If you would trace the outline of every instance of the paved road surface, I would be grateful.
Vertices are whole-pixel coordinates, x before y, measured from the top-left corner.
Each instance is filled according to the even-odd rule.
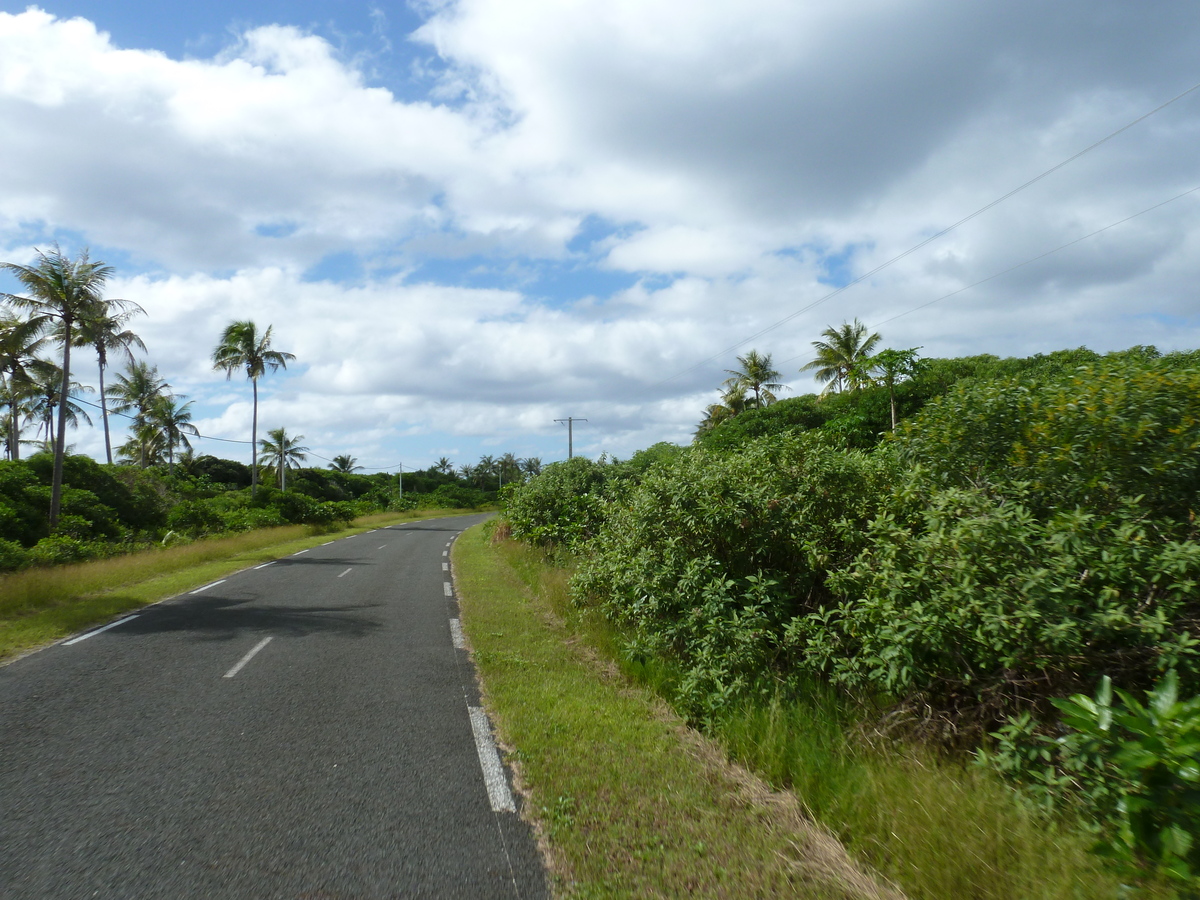
[[[399,525],[342,540],[230,576],[222,582],[156,606],[89,638],[57,645],[0,669],[0,898],[256,898],[544,897],[544,877],[530,832],[512,810],[507,775],[488,752],[490,732],[480,710],[470,665],[456,638],[457,614],[446,564],[451,540],[480,516]]]

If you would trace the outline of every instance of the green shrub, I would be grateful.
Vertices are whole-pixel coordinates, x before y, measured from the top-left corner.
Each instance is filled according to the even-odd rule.
[[[1022,783],[1027,794],[1048,810],[1076,804],[1094,821],[1101,840],[1097,848],[1135,876],[1144,864],[1196,891],[1200,886],[1200,699],[1180,700],[1178,673],[1170,669],[1148,693],[1144,704],[1119,689],[1114,704],[1111,678],[1104,676],[1094,697],[1081,694],[1054,703],[1062,713],[1062,726],[1056,734],[1040,733],[1027,715],[1012,719],[995,735],[996,745],[977,754],[978,762]]]
[[[623,486],[626,470],[606,459],[595,461],[582,457],[575,457],[568,460],[551,464],[508,498],[505,513],[511,525],[513,536],[525,542],[545,547],[578,548],[597,534],[606,516],[610,499]]]
[[[29,564],[28,553],[18,542],[0,538],[0,572],[14,571],[24,567]]]
[[[1196,588],[1200,581],[1200,543],[1170,539],[1163,524],[1148,518],[1133,502],[1105,515],[1070,508],[1042,520],[1031,511],[1030,489],[1010,485],[1007,497],[973,489],[947,489],[925,499],[909,494],[915,517],[888,511],[870,524],[863,553],[829,580],[842,601],[792,622],[787,635],[811,665],[849,688],[920,700],[940,713],[951,713],[960,726],[972,723],[991,728],[1006,715],[1037,708],[1049,712],[1048,699],[1093,683],[1105,672],[1119,673],[1124,683],[1149,686],[1158,671],[1175,666],[1195,685],[1200,673],[1200,644],[1188,631],[1197,611]]]
[[[651,470],[611,512],[585,556],[571,587],[577,602],[595,605],[633,634],[633,652],[663,654],[676,661],[682,673],[676,699],[683,710],[694,718],[709,716],[749,690],[773,690],[772,680],[795,671],[795,661],[783,639],[787,623],[827,602],[826,572],[849,561],[862,546],[865,529],[893,477],[891,455],[841,451],[819,434],[780,436],[755,442],[740,453],[712,453],[697,448]]]
[[[1016,379],[960,384],[898,430],[898,443],[903,457],[922,468],[933,486],[960,486],[1028,482],[1041,514],[1077,507],[1100,513],[1115,511],[1129,498],[1136,498],[1152,516],[1187,524],[1200,495],[1200,366],[1182,366],[1174,357],[1150,361],[1118,358],[1102,360],[1046,381]]]

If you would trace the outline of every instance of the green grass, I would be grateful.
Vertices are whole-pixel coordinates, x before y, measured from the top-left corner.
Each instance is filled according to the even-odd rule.
[[[715,732],[731,757],[760,773],[772,785],[790,787],[817,819],[844,840],[850,851],[902,887],[912,900],[1063,900],[1122,897],[1119,879],[1088,849],[1094,841],[1075,821],[1049,821],[1018,803],[1012,791],[995,776],[922,747],[873,738],[849,717],[840,699],[816,685],[810,697],[738,710],[716,726]],[[1169,896],[1165,888],[1147,887],[1141,897]]]
[[[529,798],[525,812],[535,820],[551,861],[553,888],[558,897],[772,897],[851,898],[890,896],[848,861],[835,841],[806,822],[795,803],[770,793],[685,727],[650,689],[633,685],[555,612],[565,604],[566,573],[539,565],[536,554],[508,541],[492,546],[483,527],[469,529],[454,545],[453,558],[465,632],[471,644],[490,713]]]
[[[289,526],[259,530],[82,563],[46,568],[34,568],[0,576],[0,661],[6,660],[137,608],[183,592],[249,566],[275,559],[330,540],[400,521],[466,513],[462,510],[426,510],[402,513],[383,513],[361,518],[347,529],[317,534],[309,526]]]
[[[490,549],[476,528],[456,544],[457,572],[466,589],[464,623],[475,644],[485,689],[498,714],[503,735],[518,754],[534,788],[535,807],[556,851],[566,860],[563,893],[584,896],[681,895],[692,882],[654,882],[639,861],[621,856],[621,845],[640,846],[659,829],[691,829],[688,806],[697,802],[717,836],[703,841],[727,846],[755,838],[739,818],[744,812],[690,796],[678,807],[679,794],[658,795],[656,786],[674,767],[656,764],[678,738],[680,722],[654,712],[656,691],[669,695],[675,673],[663,662],[618,663],[620,638],[608,623],[567,602],[568,569],[549,564],[539,552],[506,542]],[[801,697],[735,710],[712,728],[723,754],[794,798],[812,817],[841,840],[854,858],[903,890],[911,900],[1085,900],[1122,897],[1165,898],[1173,894],[1161,883],[1130,893],[1088,848],[1093,841],[1075,822],[1050,822],[1017,803],[1012,790],[995,776],[917,745],[885,740],[864,726],[859,713],[839,694],[817,683]],[[659,729],[657,750],[649,751],[635,721]],[[580,808],[588,810],[586,844],[580,847]],[[730,896],[755,896],[768,882],[753,881],[753,888]],[[721,881],[687,889],[707,897]],[[571,827],[561,831],[562,808],[570,809]],[[822,896],[817,890],[792,886],[800,895]],[[683,758],[676,765],[698,769],[696,760]],[[655,824],[647,832],[641,828],[648,815]],[[609,865],[622,873],[605,877]],[[636,789],[618,783],[627,778]]]

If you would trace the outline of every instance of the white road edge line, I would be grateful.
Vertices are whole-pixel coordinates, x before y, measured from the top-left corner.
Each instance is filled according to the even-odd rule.
[[[473,733],[492,812],[515,812],[515,805],[504,775],[503,770],[486,715],[481,707],[468,707]]]
[[[296,553],[292,554],[294,556],[303,554],[309,552],[310,547],[309,549],[298,551]]]
[[[254,567],[255,570],[259,570],[275,564],[275,560],[261,565]]]
[[[442,553],[443,556],[448,556],[448,550],[444,550]]]
[[[377,548],[377,549],[381,550],[386,548],[387,545],[382,545]]]
[[[447,598],[453,596],[453,590],[452,586],[450,582],[443,582],[444,594]]]
[[[453,647],[456,649],[465,649],[465,642],[460,620],[457,618],[450,618],[450,627],[452,638]]]
[[[327,546],[335,542],[336,541],[329,541],[331,542],[326,542],[320,546]]]
[[[191,594],[198,594],[220,584],[225,583],[226,579],[221,579],[208,584],[189,592]]]
[[[442,562],[442,571],[449,571],[449,564],[446,562]]]
[[[270,635],[255,645],[243,658],[224,674],[224,678],[232,678],[261,650],[273,639]]]
[[[352,567],[348,567],[348,568],[337,576],[339,578],[343,577],[351,571],[352,571]]]
[[[66,645],[72,645],[87,639],[138,617],[138,615],[134,614],[123,618],[97,629],[63,642]]]

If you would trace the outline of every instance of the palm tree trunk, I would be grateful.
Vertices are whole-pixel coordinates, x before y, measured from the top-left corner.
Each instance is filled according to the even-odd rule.
[[[63,348],[63,370],[58,412],[58,433],[56,437],[49,522],[52,530],[57,524],[60,515],[65,448],[65,434],[70,372],[71,320],[64,318]]]
[[[105,363],[102,355],[99,365],[99,388],[105,437],[106,459],[110,466],[113,462],[111,448],[110,431],[108,415],[106,405],[106,398],[104,378]]]
[[[256,494],[256,490],[258,481],[257,458],[257,380],[252,377],[253,399],[252,434],[252,464],[251,468],[252,480],[252,499]]]
[[[897,423],[895,399],[894,396],[894,383],[889,382],[889,396],[891,412],[891,425],[892,431],[894,431]]]
[[[20,442],[18,420],[17,401],[15,397],[12,397],[11,412],[11,423],[9,436],[10,450],[10,458],[15,461],[19,460],[19,444]]]

